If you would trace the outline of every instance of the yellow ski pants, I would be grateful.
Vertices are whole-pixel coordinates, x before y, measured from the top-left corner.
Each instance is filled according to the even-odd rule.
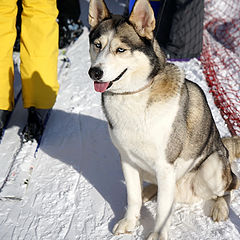
[[[22,0],[23,10],[21,17],[22,17],[20,49],[20,61],[21,59],[20,69],[22,84],[22,92],[24,107],[28,108],[32,106],[42,109],[47,109],[52,107],[55,102],[59,87],[57,79],[58,38],[58,25],[56,21],[58,13],[56,5],[56,0]],[[16,30],[17,0],[0,0],[0,109],[5,110],[12,110],[14,106],[14,94],[13,85],[14,77],[13,54],[13,48],[16,37]]]

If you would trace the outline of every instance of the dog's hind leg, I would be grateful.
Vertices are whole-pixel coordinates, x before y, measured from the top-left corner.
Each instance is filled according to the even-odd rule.
[[[212,199],[211,216],[214,221],[218,221],[227,220],[229,212],[229,207],[224,197],[224,196],[227,191],[233,180],[231,171],[230,164],[224,156],[219,154],[218,152],[214,152],[212,155],[211,154],[200,167],[195,176],[193,184],[193,190],[195,194],[205,200],[210,200]]]

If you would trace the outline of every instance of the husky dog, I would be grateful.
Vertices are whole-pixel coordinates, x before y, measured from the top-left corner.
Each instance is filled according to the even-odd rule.
[[[128,205],[124,218],[117,223],[112,231],[116,234],[131,233],[138,224],[143,199],[148,200],[157,190],[157,215],[153,232],[148,236],[147,240],[168,240],[168,230],[174,202],[192,203],[201,200],[215,200],[211,211],[213,220],[218,221],[224,220],[228,217],[229,209],[224,195],[237,186],[237,179],[231,169],[231,162],[228,158],[228,152],[221,139],[202,90],[194,83],[185,79],[183,71],[172,63],[168,63],[153,35],[155,24],[154,14],[148,0],[137,0],[129,18],[110,14],[103,0],[91,0],[89,10],[89,21],[91,28],[89,37],[90,44],[91,67],[88,74],[94,81],[95,90],[102,93],[102,106],[109,124],[109,131],[113,143],[119,151],[127,189]],[[240,155],[240,138],[230,138],[225,140],[231,152],[231,161]],[[142,191],[142,181],[154,184]]]

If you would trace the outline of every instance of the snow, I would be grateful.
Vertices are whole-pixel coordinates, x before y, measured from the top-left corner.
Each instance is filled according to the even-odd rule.
[[[82,36],[68,49],[66,53],[59,56],[59,73],[60,91],[55,105],[48,121],[41,144],[37,152],[34,152],[36,148],[36,143],[27,143],[20,148],[19,134],[26,121],[26,112],[23,108],[20,100],[18,103],[0,146],[0,239],[5,240],[125,240],[143,240],[153,228],[155,216],[156,199],[143,205],[140,225],[133,234],[114,236],[111,232],[114,225],[124,215],[126,204],[126,191],[118,153],[112,144],[108,135],[107,124],[101,108],[100,94],[94,91],[93,83],[89,78],[87,73],[90,65],[88,50],[88,30],[86,27]],[[178,204],[175,209],[170,232],[170,239],[175,240],[201,239],[232,240],[240,239],[240,191],[233,192],[230,217],[226,222],[215,223],[208,217],[204,215],[202,205],[198,204],[191,206]],[[188,78],[198,83],[205,91],[215,119],[222,136],[230,135],[227,128],[214,104],[203,76],[201,66],[198,60],[194,59],[187,63],[176,63],[184,68]],[[111,7],[119,12],[124,8],[124,1],[105,1],[111,3]],[[81,1],[83,18],[87,13],[87,1]],[[17,66],[19,66],[19,57],[16,53],[14,57]],[[20,72],[16,66],[17,77]],[[23,183],[28,179],[28,184]],[[69,59],[69,62],[63,60]]]

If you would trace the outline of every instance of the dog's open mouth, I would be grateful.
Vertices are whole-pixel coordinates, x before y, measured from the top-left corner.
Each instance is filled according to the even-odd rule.
[[[127,67],[118,77],[113,80],[109,82],[104,82],[94,81],[94,87],[95,91],[100,92],[101,92],[101,93],[106,91],[106,90],[112,86],[113,82],[115,82],[119,80],[125,73],[127,71]]]

